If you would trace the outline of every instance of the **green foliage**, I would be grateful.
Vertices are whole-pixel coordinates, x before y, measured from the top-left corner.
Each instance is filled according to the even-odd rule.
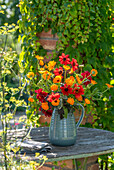
[[[106,83],[110,83],[110,81],[113,76],[113,66],[112,39],[112,35],[113,27],[111,27],[112,21],[112,17],[111,0],[105,1],[85,0],[81,1],[67,0],[56,1],[50,0],[47,1],[43,0],[38,1],[36,0],[32,1],[28,0],[24,1],[21,0],[19,5],[22,16],[22,18],[19,22],[20,32],[25,34],[19,37],[20,40],[22,36],[22,52],[20,56],[20,60],[19,64],[22,68],[22,70],[26,75],[31,69],[35,74],[37,71],[36,60],[35,55],[39,55],[46,56],[46,53],[41,46],[40,43],[35,43],[39,40],[36,34],[43,31],[47,32],[51,28],[53,34],[57,34],[59,39],[56,48],[53,52],[53,56],[58,56],[60,54],[65,50],[65,54],[69,54],[71,58],[75,57],[80,65],[82,62],[85,66],[84,70],[90,71],[93,67],[98,70],[98,79],[96,87],[98,87],[102,92],[106,88]],[[108,92],[104,93],[104,95],[107,99],[107,102],[97,100],[95,104],[95,108],[96,116],[100,117],[100,120],[98,117],[96,125],[93,126],[99,128],[99,123],[103,129],[114,130],[112,127],[112,121],[113,111],[112,107],[113,101],[113,89],[110,89],[110,93]],[[57,57],[53,60],[58,61]],[[55,52],[58,51],[58,54]]]
[[[58,62],[58,57],[63,51],[67,54],[69,54],[71,58],[76,58],[79,64],[84,63],[86,70],[90,71],[93,67],[98,70],[97,82],[96,86],[103,92],[106,86],[106,83],[110,83],[114,84],[111,80],[114,74],[113,55],[114,50],[111,48],[114,48],[112,45],[112,34],[114,30],[114,26],[112,22],[113,18],[112,4],[112,0],[105,0],[101,1],[91,0],[84,0],[80,1],[76,0],[39,0],[27,0],[23,1],[21,0],[19,5],[22,16],[22,20],[19,20],[19,24],[22,41],[22,52],[20,56],[20,60],[19,64],[22,68],[22,73],[27,74],[31,69],[34,73],[38,72],[36,70],[35,55],[39,55],[46,56],[46,52],[39,43],[35,43],[39,40],[37,34],[43,31],[47,32],[50,28],[52,30],[52,34],[57,34],[58,38],[58,41],[56,45],[56,48],[53,52],[53,59]],[[113,102],[114,104],[114,88],[111,88],[110,91],[103,93],[104,100],[99,100],[99,97],[95,102],[95,104],[92,110],[94,116],[93,121],[92,127],[96,128],[100,128],[109,130],[114,131],[113,123],[114,115]],[[90,106],[87,106],[89,113]],[[24,32],[24,36],[22,35]]]
[[[9,23],[10,24],[15,23],[16,25],[19,18],[20,13],[19,8],[15,5],[18,5],[19,1],[20,0],[16,0],[14,1],[10,0],[4,1],[6,0],[1,0],[0,3],[0,11],[2,11],[0,14],[0,25],[4,25],[4,23]]]

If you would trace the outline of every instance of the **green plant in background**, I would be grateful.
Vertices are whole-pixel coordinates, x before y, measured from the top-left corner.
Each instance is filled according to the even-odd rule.
[[[0,169],[4,169],[8,170],[12,169],[17,170],[32,169],[36,169],[40,167],[44,164],[47,159],[45,156],[39,158],[39,153],[36,153],[36,157],[38,157],[40,161],[38,163],[34,161],[23,161],[19,158],[20,154],[16,153],[19,152],[20,148],[16,146],[12,148],[12,144],[16,143],[16,139],[11,139],[8,135],[8,134],[12,128],[11,124],[10,123],[11,120],[14,120],[14,133],[16,133],[16,127],[19,123],[15,123],[15,115],[18,107],[26,107],[26,103],[23,98],[22,100],[21,98],[23,95],[24,90],[26,85],[26,80],[25,80],[22,85],[21,80],[21,75],[19,71],[15,72],[15,65],[18,66],[17,64],[18,58],[17,59],[18,54],[6,45],[7,43],[7,37],[11,32],[15,32],[18,28],[18,26],[14,26],[14,24],[10,25],[6,24],[0,28],[0,34],[2,34],[5,36],[4,47],[5,48],[0,48],[0,120],[2,125],[2,129],[0,132]],[[11,74],[13,78],[17,79],[18,76],[18,83],[17,81],[18,86],[16,87],[9,85],[9,76],[11,79]],[[17,93],[18,94],[18,98],[16,100],[16,98]],[[22,120],[20,117],[20,121]],[[25,125],[27,125],[25,121]],[[18,160],[16,159],[18,156]]]
[[[20,33],[19,39],[23,38],[22,39],[22,52],[20,56],[20,60],[19,64],[22,68],[24,74],[27,74],[30,70],[37,74],[36,62],[35,55],[46,56],[46,50],[42,47],[38,41],[37,33],[44,31],[46,32],[50,29],[52,30],[52,34],[57,34],[58,38],[58,43],[56,44],[56,48],[53,52],[53,58],[57,63],[58,57],[63,51],[71,56],[71,58],[76,58],[78,63],[80,64],[83,62],[84,66],[85,66],[83,71],[89,71],[94,67],[98,72],[99,81],[96,85],[102,92],[106,86],[106,83],[110,84],[114,84],[114,80],[112,78],[114,73],[113,69],[113,65],[112,34],[114,29],[113,20],[112,0],[98,0],[100,1],[92,0],[81,0],[83,1],[73,0],[36,0],[30,1],[32,0],[20,0],[20,4],[19,4],[22,17],[19,21]],[[108,129],[106,130],[114,131],[113,123],[114,113],[113,105],[114,93],[114,87],[109,90],[111,91],[103,93],[104,99],[99,101],[99,97],[95,102],[95,107],[88,106],[87,111],[89,114],[93,114],[93,121],[92,125],[87,123],[86,126],[97,128]],[[88,111],[92,109],[92,113]],[[58,55],[55,53],[58,52]]]

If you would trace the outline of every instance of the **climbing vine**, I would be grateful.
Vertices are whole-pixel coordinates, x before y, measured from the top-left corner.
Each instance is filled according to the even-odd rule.
[[[64,51],[65,54],[69,54],[71,58],[76,58],[79,64],[83,63],[85,65],[84,69],[89,71],[93,68],[97,69],[99,74],[98,75],[99,79],[98,79],[96,87],[98,86],[100,90],[104,90],[106,83],[113,84],[113,80],[111,80],[113,76],[113,68],[112,64],[113,62],[112,39],[113,23],[112,10],[111,6],[112,2],[111,0],[80,0],[82,1],[76,0],[31,0],[20,0],[19,6],[23,18],[19,21],[20,33],[19,40],[22,39],[22,52],[20,55],[20,59],[19,63],[25,75],[31,70],[35,73],[37,72],[35,55],[46,56],[47,51],[44,49],[38,41],[39,39],[37,34],[43,31],[47,32],[51,29],[53,34],[58,35],[58,41],[56,45],[56,49],[53,52],[53,57],[56,62],[59,55]],[[93,122],[93,126],[98,128],[102,128],[110,130],[114,130],[112,127],[113,106],[113,100],[114,88],[110,88],[110,92],[104,94],[104,100],[102,101],[96,100],[96,106],[94,111],[94,116],[95,122]]]
[[[106,83],[114,84],[114,80],[112,78],[114,73],[113,68],[113,56],[112,35],[114,30],[112,4],[112,0],[50,0],[20,0],[19,5],[22,17],[19,21],[20,33],[19,40],[22,40],[22,51],[20,55],[19,66],[20,64],[22,72],[25,76],[29,71],[37,72],[36,64],[36,60],[35,56],[38,55],[43,56],[47,56],[47,52],[41,45],[38,41],[39,39],[37,35],[43,31],[48,32],[51,28],[52,34],[59,36],[58,37],[58,42],[56,43],[56,47],[53,51],[53,59],[58,62],[58,56],[63,52],[70,55],[71,58],[75,58],[80,65],[83,61],[84,66],[85,65],[84,69],[89,71],[93,68],[98,69],[98,77],[96,86],[102,91],[106,88]],[[113,103],[114,95],[114,88],[111,88],[109,92],[104,93],[104,97],[102,101],[98,99],[95,102],[94,108],[92,109],[93,115],[93,121],[92,125],[85,124],[87,126],[91,126],[96,128],[100,128],[109,130],[114,131],[113,123],[114,113]],[[88,104],[88,110],[91,110],[90,106]]]

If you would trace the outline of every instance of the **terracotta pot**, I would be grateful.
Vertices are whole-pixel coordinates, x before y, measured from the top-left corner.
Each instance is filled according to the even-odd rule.
[[[39,117],[39,122],[40,124],[44,124],[43,126],[47,126],[45,124],[46,123],[49,125],[50,121],[51,121],[51,117],[48,117],[44,115],[41,115],[40,119]]]

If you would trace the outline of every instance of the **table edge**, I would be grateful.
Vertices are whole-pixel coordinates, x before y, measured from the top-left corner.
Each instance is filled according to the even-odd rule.
[[[93,153],[95,152],[91,153],[83,154],[76,155],[66,156],[54,158],[47,158],[49,159],[45,162],[61,161],[62,160],[77,159],[84,158],[96,156],[102,155],[110,153],[113,153],[114,151],[114,149],[110,149],[112,150],[109,150],[97,152]],[[48,156],[47,155],[47,157],[48,157]]]

